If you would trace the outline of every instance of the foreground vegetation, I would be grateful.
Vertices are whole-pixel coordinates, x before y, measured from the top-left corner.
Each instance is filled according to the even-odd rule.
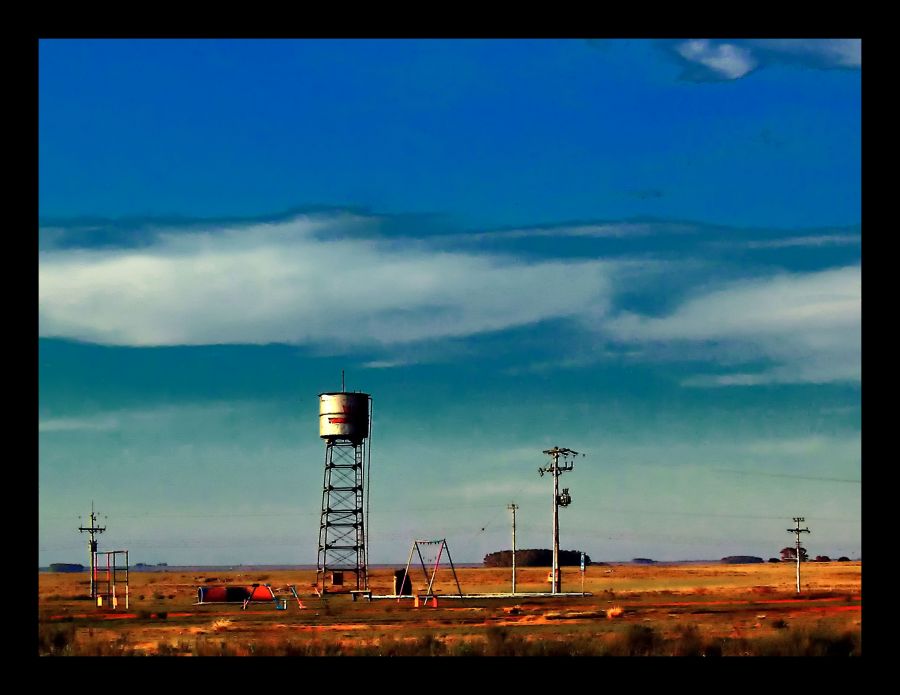
[[[687,656],[691,657],[736,656],[861,656],[860,635],[848,630],[840,632],[827,627],[786,629],[778,636],[755,639],[738,638],[704,639],[694,625],[679,626],[675,638],[665,637],[649,626],[631,625],[625,630],[606,639],[585,642],[561,639],[537,640],[517,635],[514,631],[503,627],[488,627],[484,636],[465,640],[447,640],[429,633],[410,639],[387,638],[376,644],[351,645],[335,641],[305,640],[270,640],[232,641],[202,637],[175,643],[159,642],[154,654],[164,656],[448,656]],[[39,636],[39,654],[43,656],[138,656],[147,653],[132,647],[125,636],[113,641],[97,638],[75,639],[75,632],[71,625],[42,626]]]
[[[725,564],[646,566],[627,564],[588,567],[585,584],[588,595],[561,598],[519,597],[450,599],[457,589],[450,572],[436,580],[440,604],[414,608],[412,599],[353,601],[347,594],[316,597],[309,587],[315,573],[247,570],[220,572],[214,577],[176,570],[132,573],[130,610],[99,609],[86,594],[88,581],[83,574],[39,575],[38,654],[46,656],[92,655],[101,656],[312,656],[335,655],[392,656],[853,656],[861,654],[861,564],[818,564],[804,572],[804,592],[798,596],[792,585],[796,578],[791,567]],[[293,583],[301,593],[304,608],[291,601],[286,610],[275,610],[272,602],[252,604],[245,610],[235,604],[195,606],[197,587],[215,584],[241,585],[262,581],[278,588]],[[508,590],[508,570],[463,567],[458,574],[465,593]],[[518,573],[520,591],[545,591],[546,568],[525,568]],[[373,575],[373,588],[385,594],[393,572],[384,568]],[[576,589],[572,574],[568,574],[568,591]]]

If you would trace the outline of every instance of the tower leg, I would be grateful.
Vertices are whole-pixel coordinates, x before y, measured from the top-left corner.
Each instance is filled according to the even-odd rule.
[[[326,444],[322,501],[317,562],[316,586],[322,593],[326,592],[329,572],[353,573],[356,579],[356,589],[368,588],[368,577],[366,559],[366,539],[364,523],[364,472],[365,442],[355,443],[343,440],[328,440]]]

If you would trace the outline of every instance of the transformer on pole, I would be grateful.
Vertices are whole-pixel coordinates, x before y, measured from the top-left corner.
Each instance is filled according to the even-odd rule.
[[[326,441],[321,514],[318,546],[316,588],[325,594],[329,571],[332,587],[344,587],[344,572],[355,576],[356,590],[368,589],[366,526],[368,470],[367,443],[370,433],[371,411],[371,397],[368,393],[340,391],[319,394],[319,436]]]
[[[558,511],[559,506],[567,507],[571,502],[571,497],[566,487],[560,495],[558,481],[560,473],[572,471],[575,465],[569,461],[569,457],[575,457],[583,454],[567,448],[561,448],[557,446],[543,452],[551,457],[552,461],[550,465],[538,469],[541,476],[546,472],[553,474],[553,544],[551,578],[551,593],[555,594],[560,592],[559,548],[559,534]],[[559,463],[562,457],[563,462]]]

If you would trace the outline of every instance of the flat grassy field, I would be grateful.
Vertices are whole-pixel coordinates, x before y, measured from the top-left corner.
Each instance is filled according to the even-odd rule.
[[[437,605],[414,607],[412,599],[352,600],[348,594],[314,595],[315,571],[240,570],[203,574],[172,571],[130,572],[130,608],[126,611],[122,597],[116,612],[90,602],[88,575],[39,573],[39,654],[48,655],[616,655],[861,655],[861,562],[804,563],[801,575],[803,592],[795,593],[795,564],[617,564],[588,566],[583,589],[592,596],[450,599],[457,589],[449,570],[440,569],[436,582]],[[278,590],[294,584],[304,607],[290,597],[286,610],[276,610],[272,602],[251,603],[244,611],[240,604],[196,605],[198,586],[254,584],[270,584],[281,597],[291,595]],[[459,581],[464,594],[509,592],[510,569],[458,568]],[[548,568],[518,568],[517,592],[548,592]],[[375,595],[392,592],[392,569],[376,569],[369,577]],[[563,569],[563,592],[581,592],[581,573],[575,567]],[[421,572],[412,575],[415,593],[424,593],[426,586]]]

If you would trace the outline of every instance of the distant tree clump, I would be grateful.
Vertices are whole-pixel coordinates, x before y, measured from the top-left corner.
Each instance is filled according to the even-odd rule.
[[[516,549],[516,567],[533,567],[552,566],[552,549]],[[487,554],[483,561],[485,567],[512,567],[512,550],[504,550]],[[581,558],[581,551],[569,550],[559,550],[559,566],[580,566]],[[585,565],[591,565],[590,555],[585,554]]]
[[[653,564],[657,561],[647,558],[634,558],[633,557],[632,562],[636,564]]]
[[[780,552],[783,561],[796,561],[796,548],[788,546],[788,547],[783,548]],[[800,547],[800,558],[801,562],[808,561],[807,549]]]
[[[769,558],[768,562],[773,563],[779,563],[782,561],[778,558],[776,558],[772,557],[774,558]]]
[[[820,556],[816,556],[815,561],[818,562],[830,562],[831,560],[829,556],[825,555],[818,555]]]
[[[849,557],[845,556],[842,556],[838,558],[839,563],[840,562],[845,562],[849,561]]]
[[[764,561],[762,558],[754,556],[747,556],[739,555],[737,556],[730,556],[722,558],[721,562],[729,564],[746,564],[763,563]]]
[[[83,565],[74,563],[53,563],[49,565],[50,572],[60,572],[64,573],[73,572],[82,572],[86,569]]]

